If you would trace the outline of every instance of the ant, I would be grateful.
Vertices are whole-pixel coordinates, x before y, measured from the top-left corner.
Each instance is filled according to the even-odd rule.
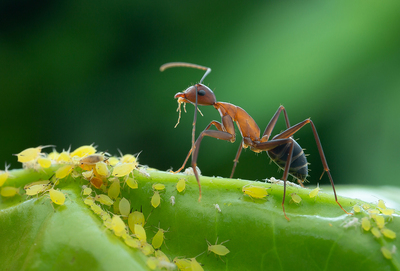
[[[176,93],[174,98],[178,98],[179,112],[181,103],[190,103],[195,105],[192,135],[192,146],[182,166],[174,173],[178,173],[183,169],[189,158],[192,154],[192,160],[191,164],[197,181],[199,186],[199,202],[201,199],[201,187],[198,172],[196,168],[200,144],[205,135],[207,136],[232,142],[231,143],[235,142],[236,138],[234,123],[235,122],[242,136],[242,140],[236,155],[230,178],[232,178],[238,161],[243,148],[248,148],[257,153],[266,151],[271,159],[280,167],[284,169],[283,177],[284,187],[282,207],[285,218],[290,221],[286,214],[284,205],[286,192],[286,181],[289,173],[294,177],[302,184],[306,179],[308,172],[308,165],[307,160],[302,148],[292,137],[300,129],[307,124],[311,125],[312,129],[324,170],[321,176],[326,172],[330,180],[333,190],[336,202],[345,213],[349,214],[341,205],[338,201],[333,180],[329,169],[315,125],[310,118],[290,127],[290,125],[286,109],[281,105],[276,112],[270,121],[261,137],[260,136],[260,129],[252,117],[242,108],[232,104],[224,102],[217,102],[213,91],[202,83],[206,76],[211,72],[210,68],[194,64],[182,62],[173,62],[164,64],[160,67],[160,71],[174,67],[185,67],[194,68],[206,71],[199,83],[189,87],[184,91]],[[207,106],[212,105],[220,113],[222,122],[212,120],[207,127],[202,131],[195,142],[195,126],[197,118],[198,105],[202,105]],[[286,130],[275,136],[270,141],[269,139],[273,129],[282,111],[286,122]],[[217,130],[209,130],[213,124]]]

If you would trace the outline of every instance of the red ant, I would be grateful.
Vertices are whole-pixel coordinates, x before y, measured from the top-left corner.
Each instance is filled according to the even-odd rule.
[[[285,108],[281,105],[276,112],[270,121],[261,137],[260,136],[260,129],[252,117],[243,109],[233,104],[222,102],[217,102],[213,91],[202,83],[205,77],[211,72],[210,68],[194,64],[181,62],[173,62],[164,64],[160,67],[160,71],[173,67],[187,67],[194,68],[206,71],[199,83],[189,87],[185,91],[175,94],[174,98],[178,98],[178,103],[190,103],[195,105],[192,135],[192,146],[181,168],[174,173],[181,172],[192,153],[192,167],[199,186],[199,202],[201,199],[201,187],[198,173],[196,167],[200,144],[204,136],[207,136],[227,141],[234,142],[236,138],[234,124],[235,121],[242,136],[242,141],[237,152],[230,178],[232,178],[240,155],[243,148],[249,148],[256,153],[266,151],[271,159],[280,167],[284,169],[283,178],[284,184],[284,188],[282,204],[283,212],[287,220],[290,220],[286,215],[284,205],[286,190],[286,181],[289,173],[301,182],[302,184],[308,175],[308,164],[302,148],[292,137],[295,133],[308,123],[311,125],[312,129],[324,170],[322,177],[325,172],[328,174],[333,190],[336,202],[345,213],[349,214],[338,202],[333,180],[314,124],[309,118],[291,127],[289,121]],[[198,105],[212,105],[220,113],[222,122],[212,121],[200,134],[196,141],[194,141],[197,116]],[[272,131],[282,111],[283,111],[287,129],[269,140]],[[217,130],[209,130],[213,124]]]

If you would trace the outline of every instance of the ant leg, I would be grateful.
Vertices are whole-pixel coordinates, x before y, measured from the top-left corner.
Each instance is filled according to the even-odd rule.
[[[174,174],[178,173],[183,170],[193,150],[193,148],[194,144],[193,144],[183,164],[178,170],[173,172]],[[205,129],[206,130],[210,129],[213,124],[218,130],[223,131],[222,124],[220,122],[216,121],[212,121]]]
[[[274,115],[271,119],[264,132],[260,140],[260,142],[264,142],[268,141],[273,129],[275,126],[281,112],[283,111],[284,113],[285,121],[287,129],[290,128],[290,125],[287,113],[284,107],[284,106],[281,105],[278,109]]]
[[[231,178],[233,177],[236,166],[238,162],[239,158],[241,154],[241,152],[243,148],[244,138],[243,138],[238,150],[236,156],[234,160],[234,163],[232,171],[230,177]]]

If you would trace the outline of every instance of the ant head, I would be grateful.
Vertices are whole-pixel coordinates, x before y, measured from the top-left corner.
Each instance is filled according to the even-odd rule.
[[[211,89],[204,85],[199,83],[186,89],[184,92],[180,92],[176,94],[175,94],[174,98],[179,98],[181,102],[183,102],[195,104],[196,100],[196,89],[197,91],[197,101],[198,105],[214,105],[216,102],[216,98],[212,90]]]

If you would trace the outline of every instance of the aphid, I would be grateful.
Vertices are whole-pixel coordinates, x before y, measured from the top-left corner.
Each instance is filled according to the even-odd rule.
[[[199,201],[201,198],[201,187],[199,174],[196,169],[200,146],[202,139],[206,136],[231,142],[234,142],[236,138],[234,123],[236,123],[242,138],[241,142],[235,158],[233,167],[230,178],[232,178],[241,153],[243,148],[250,147],[251,150],[257,153],[266,151],[270,157],[280,168],[284,169],[283,178],[285,192],[287,178],[289,174],[297,178],[300,183],[304,182],[308,174],[308,165],[306,157],[302,148],[293,138],[294,134],[308,124],[311,126],[323,167],[329,178],[334,193],[335,201],[344,212],[348,214],[343,208],[338,201],[333,181],[316,128],[312,120],[308,118],[293,126],[290,125],[286,109],[281,105],[271,119],[263,134],[254,119],[242,108],[230,103],[222,102],[218,102],[212,90],[202,83],[206,76],[211,72],[211,68],[194,64],[181,62],[172,62],[164,64],[160,67],[160,71],[174,67],[186,67],[198,69],[205,71],[205,73],[198,84],[188,87],[185,91],[176,93],[174,98],[177,98],[179,103],[190,103],[195,106],[192,127],[192,140],[191,148],[182,166],[177,172],[181,171],[184,167],[190,156],[192,156],[191,163],[199,188]],[[197,118],[197,110],[199,105],[204,106],[213,106],[220,114],[222,122],[213,121],[202,131],[195,141],[195,130]],[[286,126],[286,130],[276,135],[270,139],[273,130],[283,110]],[[290,220],[286,215],[284,206],[286,193],[284,192],[282,202],[282,208],[286,219]],[[213,124],[217,130],[208,130]]]
[[[213,205],[218,212],[221,213],[223,212],[221,210],[219,204],[213,204]]]
[[[0,191],[1,196],[6,197],[13,197],[17,194],[19,193],[19,188],[8,186],[6,186],[1,188],[1,193]]]
[[[39,157],[37,160],[38,164],[43,168],[49,168],[51,166],[52,162],[50,158],[43,157]]]
[[[151,199],[151,205],[155,208],[156,208],[160,205],[160,201],[161,199],[158,191],[155,191],[154,194]]]
[[[189,259],[180,259],[176,257],[176,258],[173,259],[173,261],[177,266],[179,270],[190,270],[191,268],[191,260]]]
[[[390,216],[392,216],[394,212],[394,209],[378,209],[380,210],[382,214]]]
[[[178,192],[181,192],[185,190],[186,184],[186,180],[183,178],[179,180],[176,186]]]
[[[65,201],[65,195],[61,191],[53,189],[50,189],[49,192],[50,198],[52,202],[58,205],[64,205]]]
[[[52,145],[47,145],[45,146],[39,146],[35,148],[30,148],[26,149],[21,152],[17,154],[13,154],[18,157],[18,162],[24,163],[32,161],[39,157],[43,148],[51,147],[55,147]]]
[[[78,148],[71,153],[70,157],[75,157],[75,156],[83,158],[81,157],[83,157],[91,155],[96,153],[96,148],[91,145],[85,145]]]
[[[143,214],[143,213],[137,211],[133,211],[135,212],[130,213],[128,217],[128,225],[133,234],[134,232],[135,234],[135,225],[137,224],[142,226],[142,228],[145,224],[145,218]]]
[[[69,152],[70,151],[64,151],[60,154],[59,154],[56,160],[59,163],[69,163],[71,162],[71,158]]]
[[[354,205],[353,208],[354,212],[357,213],[361,212],[361,207],[358,205]]]
[[[192,271],[203,271],[205,270],[201,267],[200,262],[199,264],[195,258],[191,258],[190,261],[191,259],[191,267]]]
[[[10,166],[9,164],[8,167],[6,163],[5,165],[5,169],[4,171],[0,171],[0,187],[3,186],[6,181],[9,177],[10,175],[8,171],[8,169]]]
[[[173,196],[170,197],[170,202],[173,207],[175,204],[175,197]]]
[[[99,175],[107,177],[109,176],[110,172],[108,169],[107,164],[104,162],[100,162],[96,163],[96,171]]]
[[[366,231],[369,231],[371,227],[371,225],[370,221],[368,217],[363,217],[361,220],[361,224],[362,228]]]
[[[93,170],[89,170],[91,171],[84,171],[83,170],[82,175],[85,179],[89,180],[93,177],[94,173],[93,175]]]
[[[106,157],[102,154],[94,154],[83,157],[79,161],[79,163],[82,165],[94,165],[99,162],[102,162],[106,160]]]
[[[122,163],[117,165],[116,165],[113,170],[112,176],[118,177],[122,177],[127,175],[129,174],[135,169],[136,165],[135,163]]]
[[[160,248],[164,241],[164,232],[167,232],[165,231],[164,230],[160,228],[155,235],[152,240],[152,244],[155,249],[156,249]]]
[[[146,262],[147,265],[151,270],[155,270],[157,268],[159,261],[157,258],[153,257],[149,257]]]
[[[66,177],[72,172],[73,168],[73,166],[71,165],[65,165],[56,170],[55,175],[56,178],[58,179],[62,179]]]
[[[92,193],[92,189],[88,187],[84,186],[82,187],[83,189],[83,195],[90,195]]]
[[[88,197],[84,199],[84,203],[87,205],[91,206],[95,204],[95,201],[93,197]]]
[[[382,236],[381,233],[378,228],[374,227],[371,228],[371,232],[376,238],[380,238]]]
[[[136,189],[138,188],[138,184],[136,180],[134,178],[130,177],[129,176],[126,180],[126,184],[132,189]]]
[[[112,166],[114,166],[118,164],[119,163],[119,159],[115,157],[111,157],[108,159],[108,163]]]
[[[297,204],[299,204],[301,202],[302,198],[296,193],[293,193],[289,196],[291,196],[291,201],[292,201]]]
[[[385,224],[384,217],[380,215],[376,215],[372,217],[375,221],[378,227],[378,228],[382,229],[383,228]]]
[[[91,208],[95,214],[99,215],[103,212],[102,208],[98,205],[96,204],[92,204],[94,205],[90,205]]]
[[[309,197],[312,198],[316,197],[321,189],[320,190],[319,184],[318,182],[316,189],[315,187],[311,192],[310,190]]]
[[[163,261],[165,261],[169,263],[171,262],[169,258],[160,250],[155,250],[155,256],[158,260]]]
[[[102,179],[97,177],[94,177],[90,179],[90,182],[95,188],[100,189],[103,184],[103,180]]]
[[[137,159],[134,155],[128,154],[124,155],[123,155],[120,160],[122,164],[123,163],[137,163]]]
[[[113,199],[115,199],[119,196],[120,192],[120,182],[118,178],[114,178],[112,183],[109,188],[108,192],[108,196]]]
[[[147,243],[143,243],[145,244],[142,244],[141,250],[146,256],[149,255],[153,254],[154,252],[154,248],[152,247],[153,246]]]
[[[260,199],[264,198],[268,195],[267,191],[265,187],[254,186],[250,185],[246,185],[242,187],[242,192],[251,197],[251,198],[255,198]]]
[[[53,151],[47,155],[48,158],[54,161],[56,161],[59,155],[59,153],[53,149]]]
[[[383,200],[379,199],[378,201],[378,205],[377,206],[381,209],[386,209],[386,206]]]
[[[192,167],[189,167],[185,169],[184,173],[187,175],[195,175],[195,173]],[[196,166],[196,172],[199,174],[197,175],[201,175],[201,173],[200,169]]]
[[[370,207],[370,205],[365,203],[362,205],[362,207],[364,210],[368,210]]]
[[[129,246],[135,248],[140,248],[141,246],[141,242],[137,239],[130,236],[128,236],[125,240],[124,238],[125,243]]]
[[[146,233],[142,225],[138,224],[135,224],[134,227],[134,233],[137,238],[138,238],[142,245],[146,243],[147,238]]]
[[[40,193],[44,192],[50,189],[51,187],[51,183],[48,181],[39,181],[25,186],[24,188],[27,196],[31,196],[36,195]]]
[[[114,215],[112,219],[112,228],[114,232],[117,236],[121,236],[125,231],[125,224],[121,218],[117,215]]]
[[[122,216],[127,217],[129,216],[130,212],[130,203],[126,198],[122,198],[119,203],[119,210]]]
[[[109,206],[113,205],[114,201],[108,196],[104,194],[100,194],[95,196],[95,200],[100,202],[102,204]]]
[[[392,255],[391,251],[387,248],[385,247],[381,247],[381,251],[383,255],[386,259],[392,259]]]
[[[224,256],[230,252],[229,249],[228,249],[223,245],[222,244],[227,242],[230,240],[227,240],[219,244],[217,244],[218,238],[217,239],[215,245],[213,245],[208,241],[206,239],[208,247],[208,251],[209,253],[211,252],[215,254],[220,256]]]
[[[382,228],[381,231],[382,234],[386,237],[390,239],[394,239],[396,238],[396,234],[395,232],[391,230],[386,228]]]
[[[152,186],[153,190],[156,190],[161,191],[165,189],[165,185],[160,183],[156,183],[158,184],[153,184]]]
[[[343,228],[348,228],[352,226],[357,226],[359,223],[359,219],[357,218],[352,218],[352,219],[343,223],[342,222]]]

